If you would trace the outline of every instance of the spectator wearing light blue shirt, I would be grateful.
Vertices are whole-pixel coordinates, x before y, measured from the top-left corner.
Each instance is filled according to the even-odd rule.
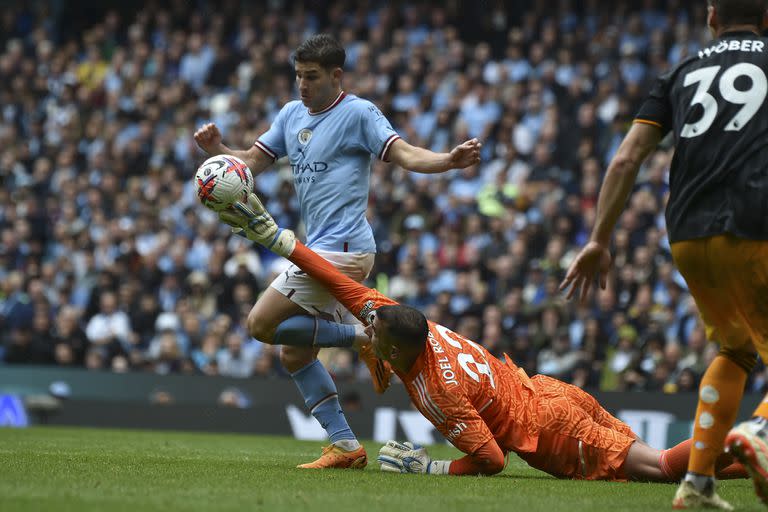
[[[490,127],[493,123],[497,122],[501,115],[501,107],[498,101],[492,97],[490,88],[487,84],[479,83],[474,88],[474,94],[469,96],[463,103],[460,112],[461,119],[466,123],[469,136],[474,137],[486,138],[487,132]]]
[[[211,47],[204,43],[201,34],[193,33],[188,40],[188,49],[181,59],[180,64],[179,75],[182,80],[190,84],[193,89],[200,89],[204,85],[211,67],[215,59],[215,52]]]

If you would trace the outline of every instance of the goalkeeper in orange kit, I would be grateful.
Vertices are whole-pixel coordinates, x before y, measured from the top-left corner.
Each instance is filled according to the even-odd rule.
[[[542,375],[530,378],[508,358],[503,363],[476,343],[438,324],[429,321],[416,309],[401,305],[347,277],[296,239],[292,231],[278,228],[255,195],[251,193],[247,205],[236,203],[233,209],[220,213],[220,217],[239,233],[288,259],[327,288],[342,304],[366,325],[365,334],[377,356],[388,362],[403,382],[414,405],[455,446],[468,455],[453,461],[431,460],[425,449],[408,443],[389,442],[381,449],[378,460],[385,471],[449,474],[494,474],[504,469],[504,455],[513,451],[534,467],[557,477],[593,480],[629,480],[677,481],[685,472],[690,445],[687,441],[669,450],[659,451],[642,442],[628,426],[605,411],[591,395],[576,387]],[[345,335],[320,318],[312,336],[292,336],[290,341],[315,346],[360,346],[361,337]],[[719,462],[720,477],[746,477],[743,469],[724,455]]]

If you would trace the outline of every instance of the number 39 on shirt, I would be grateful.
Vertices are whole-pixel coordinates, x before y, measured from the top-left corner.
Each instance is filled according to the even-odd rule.
[[[743,106],[725,126],[724,131],[739,131],[749,122],[759,109],[768,94],[768,80],[763,70],[754,64],[743,62],[727,68],[721,75],[717,83],[721,97],[727,102]],[[690,105],[700,105],[703,109],[703,114],[697,122],[684,124],[679,137],[688,138],[698,137],[708,131],[717,116],[718,108],[717,100],[708,92],[719,72],[722,66],[709,66],[689,72],[684,78],[684,87],[696,85],[696,89]],[[746,89],[741,90],[736,88],[736,81],[742,77],[747,77],[750,84]]]

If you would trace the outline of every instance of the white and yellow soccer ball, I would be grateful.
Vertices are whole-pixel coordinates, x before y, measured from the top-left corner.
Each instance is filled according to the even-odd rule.
[[[198,199],[206,207],[214,211],[220,211],[228,208],[237,201],[245,202],[253,189],[253,176],[247,165],[239,158],[229,155],[222,154],[207,159],[198,169],[195,176],[195,181]]]

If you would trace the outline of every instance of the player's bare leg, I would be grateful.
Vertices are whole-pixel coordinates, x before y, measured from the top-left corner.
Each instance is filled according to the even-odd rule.
[[[653,448],[640,440],[636,440],[631,446],[627,455],[624,467],[625,473],[630,480],[647,481],[668,481],[667,476],[661,467],[659,462],[661,451]]]
[[[325,368],[316,358],[316,349],[310,346],[283,346],[281,353],[281,360],[291,374],[301,393],[309,410],[327,432],[332,443],[324,449],[320,458],[310,463],[298,467],[315,469],[334,468],[363,468],[367,463],[366,452],[356,439],[348,425],[338,402],[338,394],[335,384]],[[248,326],[250,334],[261,341],[271,344],[275,342],[276,333],[280,325],[288,319],[307,313],[303,308],[270,286],[253,307],[248,318]]]
[[[272,287],[268,287],[260,297],[252,308],[248,316],[247,323],[249,334],[256,339],[264,343],[273,344],[275,333],[279,324],[289,318],[297,315],[306,314],[306,311],[300,306]]]
[[[685,475],[692,442],[690,438],[669,449],[663,450],[657,450],[639,439],[630,447],[624,467],[628,479],[639,481],[677,482]],[[718,479],[748,478],[748,474],[743,466],[736,462],[730,454],[721,454],[716,461],[716,475]]]

